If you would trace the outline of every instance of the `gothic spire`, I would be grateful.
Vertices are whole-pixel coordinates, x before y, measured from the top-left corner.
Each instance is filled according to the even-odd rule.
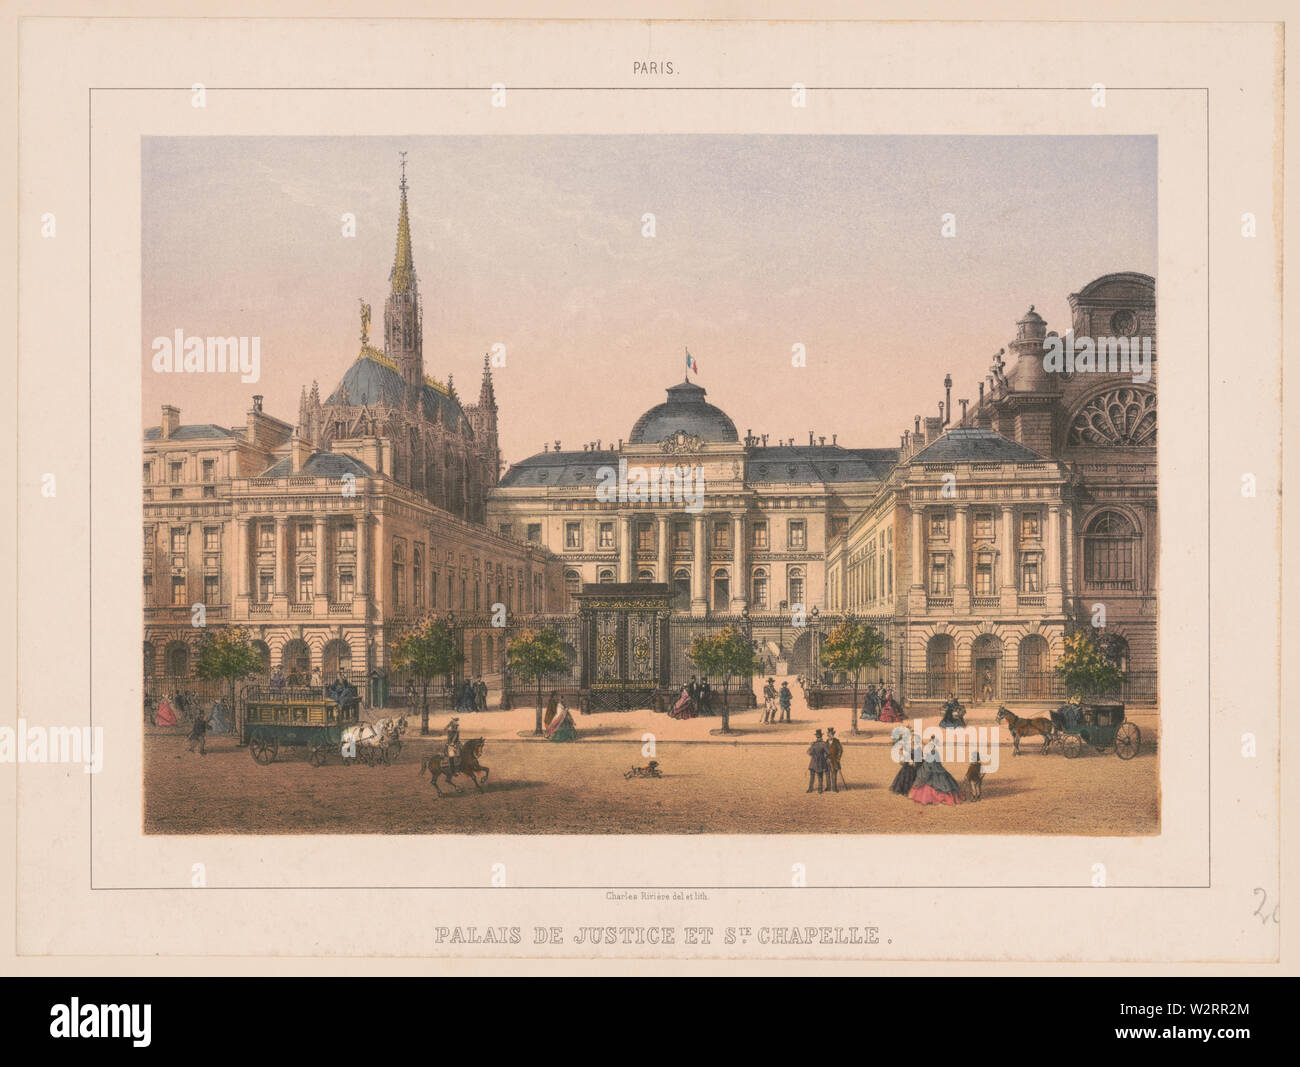
[[[482,410],[495,409],[496,406],[489,354],[484,355],[483,374],[478,405]]]
[[[393,293],[399,293],[409,291],[415,287],[416,278],[413,261],[407,197],[406,162],[406,152],[400,153],[402,173],[400,181],[400,206],[395,257],[390,277]]]

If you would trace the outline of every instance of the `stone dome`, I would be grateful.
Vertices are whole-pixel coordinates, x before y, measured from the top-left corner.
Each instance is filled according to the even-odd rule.
[[[735,424],[722,410],[705,401],[706,389],[687,381],[667,388],[667,401],[647,410],[635,423],[628,440],[630,444],[658,443],[668,439],[680,431],[697,437],[705,442],[736,443],[739,439]]]

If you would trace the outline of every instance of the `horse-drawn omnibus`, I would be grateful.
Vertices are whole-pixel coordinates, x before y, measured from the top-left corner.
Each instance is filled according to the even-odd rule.
[[[258,764],[267,765],[275,760],[281,747],[305,747],[308,751],[308,760],[315,768],[325,764],[330,749],[339,750],[344,731],[359,723],[360,698],[355,687],[336,683],[328,687],[246,686],[242,692],[244,715],[241,738]]]

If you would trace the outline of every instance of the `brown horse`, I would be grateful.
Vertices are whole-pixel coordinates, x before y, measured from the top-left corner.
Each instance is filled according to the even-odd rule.
[[[457,773],[468,774],[479,792],[483,791],[477,775],[481,772],[485,784],[489,775],[489,768],[479,763],[485,743],[484,737],[467,741],[463,744],[458,766]],[[454,781],[454,776],[451,772],[449,759],[444,753],[436,752],[424,757],[421,763],[419,774],[421,778],[427,770],[431,775],[431,783],[437,791],[437,796],[442,796],[443,792],[438,785],[438,778],[443,777],[459,792],[460,788]]]
[[[1055,726],[1049,718],[1038,717],[1033,719],[1019,717],[1004,706],[1000,706],[995,720],[999,723],[1005,720],[1013,739],[1013,755],[1021,755],[1019,746],[1022,738],[1034,734],[1042,735],[1043,743],[1040,752],[1045,752],[1055,733]]]

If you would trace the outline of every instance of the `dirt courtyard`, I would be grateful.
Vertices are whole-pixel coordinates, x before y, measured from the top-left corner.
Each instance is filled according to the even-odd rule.
[[[343,766],[336,753],[322,769],[309,766],[303,749],[281,749],[277,762],[261,767],[229,737],[212,738],[205,757],[189,753],[182,733],[149,732],[145,739],[144,830],[156,834],[265,833],[611,833],[931,833],[1113,835],[1159,833],[1159,755],[1153,744],[1155,715],[1142,723],[1144,745],[1130,762],[1089,749],[1072,761],[1055,752],[1040,756],[1036,738],[1016,757],[1005,729],[1000,733],[998,769],[985,778],[984,800],[951,807],[921,806],[888,791],[895,772],[887,725],[866,723],[864,735],[848,734],[847,711],[816,713],[801,709],[804,720],[777,728],[757,728],[753,711],[737,718],[743,732],[734,738],[715,736],[716,718],[679,723],[651,714],[663,778],[627,780],[624,771],[647,762],[642,753],[644,724],[616,714],[577,718],[579,740],[561,745],[517,736],[531,725],[531,710],[462,715],[461,736],[488,738],[482,758],[491,775],[481,795],[462,775],[462,791],[438,798],[427,777],[417,776],[421,759],[441,738],[420,738],[416,720],[392,766]],[[807,794],[807,751],[814,727],[836,724],[845,743],[844,772],[850,787],[837,793]],[[948,765],[955,778],[964,777],[965,763]],[[972,725],[992,726],[985,716],[972,716]]]

